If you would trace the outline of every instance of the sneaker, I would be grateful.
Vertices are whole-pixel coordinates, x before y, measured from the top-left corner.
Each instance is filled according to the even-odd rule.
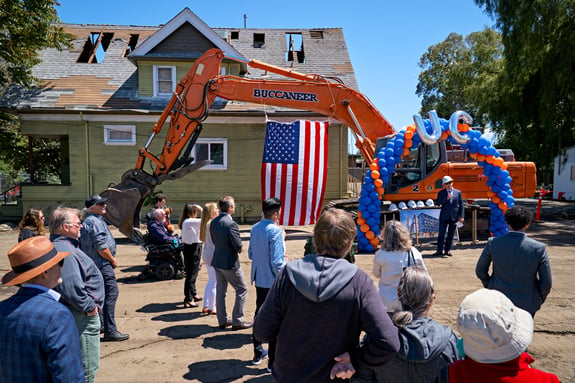
[[[258,365],[262,363],[262,361],[268,357],[268,352],[269,351],[265,350],[259,355],[260,356],[254,355],[252,362],[253,365]]]

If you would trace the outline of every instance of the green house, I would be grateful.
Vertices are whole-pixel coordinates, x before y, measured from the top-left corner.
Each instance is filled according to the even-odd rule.
[[[47,181],[39,174],[31,174],[31,182],[21,185],[21,192],[15,204],[1,206],[0,213],[3,218],[19,217],[30,207],[43,208],[47,215],[59,205],[82,208],[87,195],[100,192],[119,180],[124,172],[135,167],[139,148],[145,146],[178,81],[204,52],[212,48],[219,48],[227,55],[245,60],[253,59],[302,73],[310,73],[339,78],[350,88],[357,89],[357,84],[341,28],[295,29],[254,29],[210,28],[189,9],[185,9],[165,24],[158,26],[62,24],[66,31],[74,36],[71,49],[47,49],[40,52],[41,63],[33,69],[34,75],[41,80],[41,86],[33,91],[12,91],[0,98],[0,109],[19,116],[22,134],[59,142],[61,179]],[[289,122],[300,119],[319,121],[329,120],[328,169],[324,203],[347,196],[348,128],[334,119],[312,112],[252,103],[216,99],[203,123],[203,130],[191,154],[195,159],[210,159],[214,163],[177,180],[164,182],[154,190],[163,192],[174,211],[172,218],[176,220],[186,202],[203,203],[216,200],[225,195],[234,195],[237,204],[236,217],[242,221],[256,221],[261,215],[260,173],[267,120]],[[223,60],[221,73],[257,78],[273,75],[232,60]],[[159,156],[170,124],[164,124],[162,131],[152,141],[149,151]],[[31,158],[31,166],[38,159]]]

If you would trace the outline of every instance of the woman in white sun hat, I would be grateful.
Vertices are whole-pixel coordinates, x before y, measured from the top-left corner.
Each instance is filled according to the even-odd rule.
[[[526,351],[531,342],[533,333],[533,319],[528,312],[517,307],[502,293],[496,290],[480,289],[469,295],[463,300],[460,306],[457,321],[457,326],[463,340],[463,350],[465,354],[465,359],[453,363],[441,371],[439,382],[461,383],[508,382],[518,383],[559,382],[557,376],[529,367],[535,361]]]

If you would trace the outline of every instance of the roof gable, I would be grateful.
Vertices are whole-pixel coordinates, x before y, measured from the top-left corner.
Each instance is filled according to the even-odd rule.
[[[136,48],[129,56],[130,59],[153,56],[157,57],[161,52],[168,51],[161,46],[169,46],[171,51],[169,57],[174,58],[174,52],[173,47],[175,39],[182,40],[192,40],[188,38],[184,39],[177,38],[183,34],[191,33],[199,39],[199,45],[204,45],[213,44],[209,47],[216,47],[222,50],[226,56],[236,57],[245,59],[241,54],[224,40],[212,29],[193,13],[190,9],[187,7]],[[204,52],[190,52],[180,48],[177,53],[183,56],[181,58],[197,58]],[[185,44],[180,46],[185,47]]]

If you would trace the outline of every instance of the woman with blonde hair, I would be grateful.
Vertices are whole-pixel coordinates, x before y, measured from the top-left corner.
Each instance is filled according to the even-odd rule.
[[[202,312],[211,315],[216,315],[216,275],[214,267],[211,264],[214,252],[214,244],[211,236],[209,227],[212,219],[218,216],[219,212],[216,202],[205,203],[200,225],[200,239],[204,245],[202,257],[208,273],[208,280],[205,288],[204,297],[204,302]]]
[[[387,222],[382,232],[381,239],[381,247],[375,254],[372,272],[375,277],[379,278],[379,290],[380,296],[389,313],[401,310],[401,305],[398,299],[397,289],[403,271],[408,267],[415,266],[419,266],[426,269],[421,254],[412,244],[409,231],[401,222],[393,220]]]
[[[41,236],[45,235],[44,220],[44,215],[41,209],[37,209],[31,208],[25,214],[21,220],[19,224],[19,230],[18,243],[26,239],[36,236]]]
[[[184,292],[184,307],[199,307],[198,303],[202,298],[197,295],[196,282],[200,266],[202,247],[200,237],[199,239],[201,219],[197,216],[202,213],[202,209],[199,205],[191,204],[185,204],[184,208],[179,220],[179,227],[181,230],[181,237],[183,244],[183,254],[185,271]]]

